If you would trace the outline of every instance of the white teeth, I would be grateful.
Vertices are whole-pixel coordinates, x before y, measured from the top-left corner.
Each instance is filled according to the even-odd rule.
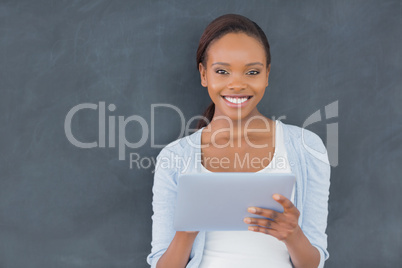
[[[241,98],[237,98],[225,97],[223,97],[227,100],[232,103],[237,104],[242,103],[248,100],[248,98],[247,97]]]

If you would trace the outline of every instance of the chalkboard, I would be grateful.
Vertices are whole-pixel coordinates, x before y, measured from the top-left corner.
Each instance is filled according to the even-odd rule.
[[[145,257],[150,253],[153,171],[156,157],[164,145],[182,136],[181,125],[192,117],[201,115],[211,101],[208,92],[201,86],[195,58],[199,39],[204,29],[214,18],[227,13],[241,14],[253,20],[265,31],[271,45],[272,63],[269,84],[258,110],[269,118],[280,118],[284,123],[303,126],[319,135],[327,146],[332,167],[327,235],[330,256],[325,267],[400,267],[402,263],[402,182],[401,178],[402,148],[402,69],[402,0],[258,1],[50,1],[0,1],[0,134],[0,267],[149,267]]]

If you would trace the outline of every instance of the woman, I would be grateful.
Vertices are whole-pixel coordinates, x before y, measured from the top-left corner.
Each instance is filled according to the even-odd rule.
[[[197,53],[197,66],[200,72],[201,84],[208,89],[212,102],[204,114],[205,121],[200,119],[197,132],[168,144],[160,153],[155,172],[153,192],[153,229],[152,252],[148,255],[147,260],[151,267],[199,267],[203,268],[224,267],[323,267],[324,261],[328,258],[326,230],[330,169],[325,147],[319,137],[310,131],[269,119],[258,112],[257,105],[262,98],[268,83],[271,57],[268,41],[264,33],[257,24],[243,16],[234,14],[228,14],[217,18],[208,25],[201,38]],[[290,200],[278,194],[272,197],[283,206],[284,212],[280,213],[267,209],[257,208],[249,208],[249,212],[266,218],[247,218],[243,220],[250,226],[249,231],[197,232],[176,232],[173,228],[174,204],[176,197],[177,175],[185,172],[273,172],[294,173],[297,179],[295,188]],[[181,158],[190,165],[173,165],[173,155]],[[308,151],[326,152],[319,158]],[[198,152],[201,156],[200,162],[186,160],[195,158]]]

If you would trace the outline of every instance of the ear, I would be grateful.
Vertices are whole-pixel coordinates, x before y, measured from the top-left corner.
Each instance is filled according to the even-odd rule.
[[[199,69],[201,81],[201,85],[204,87],[207,87],[206,69],[206,67],[205,69],[202,63],[199,63]]]
[[[270,70],[271,64],[269,64],[267,68],[266,75],[266,87],[267,87],[269,83],[268,84]]]

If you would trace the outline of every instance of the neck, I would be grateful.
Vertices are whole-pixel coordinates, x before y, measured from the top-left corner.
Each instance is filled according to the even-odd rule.
[[[226,115],[219,114],[215,110],[214,116],[211,122],[207,127],[211,133],[218,131],[220,137],[224,136],[228,137],[237,138],[242,138],[253,133],[270,132],[273,130],[273,124],[274,124],[272,120],[264,116],[255,109],[255,110],[243,118],[238,117],[234,119]]]

